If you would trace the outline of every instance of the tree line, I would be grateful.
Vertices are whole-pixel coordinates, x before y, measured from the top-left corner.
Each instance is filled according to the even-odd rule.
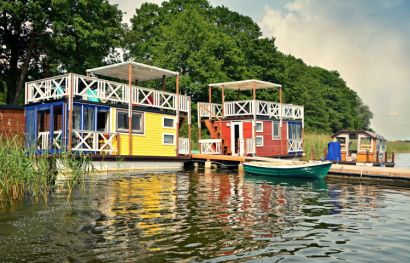
[[[282,84],[284,88],[284,102],[304,105],[306,129],[310,131],[333,132],[342,129],[369,129],[372,114],[368,106],[364,104],[356,92],[349,88],[338,72],[306,65],[302,60],[280,52],[275,45],[275,39],[263,37],[260,28],[251,18],[232,11],[222,6],[212,7],[207,0],[171,0],[160,5],[145,2],[138,8],[129,25],[122,23],[122,12],[107,0],[24,0],[6,1],[2,0],[0,6],[0,104],[22,104],[24,96],[24,82],[32,80],[66,72],[85,73],[85,69],[129,59],[181,72],[181,89],[195,101],[207,101],[207,83],[249,79],[259,79]],[[278,101],[278,91],[267,90],[258,92],[258,99]],[[247,99],[251,94],[239,94],[227,91],[227,99]],[[220,100],[220,94],[214,91],[214,101]]]

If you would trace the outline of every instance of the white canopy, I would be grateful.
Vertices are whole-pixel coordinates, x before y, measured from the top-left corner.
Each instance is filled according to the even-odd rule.
[[[126,62],[118,63],[91,69],[87,69],[87,73],[92,73],[98,75],[120,79],[127,80],[129,79],[128,65],[132,65],[132,72],[131,76],[132,80],[144,81],[148,80],[159,79],[163,77],[177,76],[180,73],[157,67],[131,61]]]
[[[281,87],[281,85],[270,82],[263,81],[257,80],[244,80],[242,81],[225,82],[221,83],[215,83],[208,85],[211,87],[215,87],[219,88],[224,87],[224,89],[239,90],[253,90],[253,88],[257,89],[261,89],[276,88]]]

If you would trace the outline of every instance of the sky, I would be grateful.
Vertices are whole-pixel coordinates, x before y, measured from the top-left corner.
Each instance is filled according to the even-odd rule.
[[[371,127],[377,132],[389,139],[405,139],[410,140],[410,0],[254,0],[210,0],[212,6],[223,5],[232,10],[251,17],[260,27],[264,37],[275,37],[277,46],[280,51],[302,59],[309,65],[322,67],[331,70],[337,70],[350,88],[356,91],[374,114]],[[124,17],[124,22],[128,22],[143,1],[135,0],[110,0],[111,3],[118,4],[120,9],[127,13]],[[160,4],[163,0],[149,0],[149,2]]]

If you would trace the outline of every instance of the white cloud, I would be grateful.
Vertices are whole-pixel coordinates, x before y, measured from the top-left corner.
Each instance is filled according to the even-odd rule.
[[[410,114],[410,59],[410,41],[409,34],[399,30],[410,30],[405,27],[394,27],[387,22],[382,12],[390,11],[385,9],[389,7],[395,8],[401,1],[391,2],[382,1],[378,4],[372,4],[356,1],[322,1],[296,0],[287,4],[283,10],[272,9],[266,5],[264,15],[259,23],[265,36],[275,36],[279,50],[301,58],[307,63],[339,71],[350,87],[356,90],[365,103],[369,105],[375,116],[372,125],[376,130],[391,139],[410,138],[410,125],[404,125],[399,128],[392,128],[400,121],[405,121],[405,115]],[[393,115],[387,113],[398,113]]]
[[[138,8],[145,2],[154,3],[160,5],[164,0],[115,0],[110,0],[108,1],[112,4],[118,4],[119,9],[126,13],[123,16],[123,22],[125,23],[129,23],[131,18],[132,18],[135,13],[136,8]]]

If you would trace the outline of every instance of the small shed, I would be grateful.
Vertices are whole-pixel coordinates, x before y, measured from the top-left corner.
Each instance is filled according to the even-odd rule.
[[[24,107],[15,105],[0,105],[0,136],[4,136],[9,137],[19,134],[23,134],[25,130],[25,124]]]
[[[359,130],[342,130],[332,135],[333,141],[339,142],[341,147],[342,161],[350,162],[369,163],[377,163],[383,160],[385,156],[386,148],[386,139],[382,136],[373,132],[369,131]]]

